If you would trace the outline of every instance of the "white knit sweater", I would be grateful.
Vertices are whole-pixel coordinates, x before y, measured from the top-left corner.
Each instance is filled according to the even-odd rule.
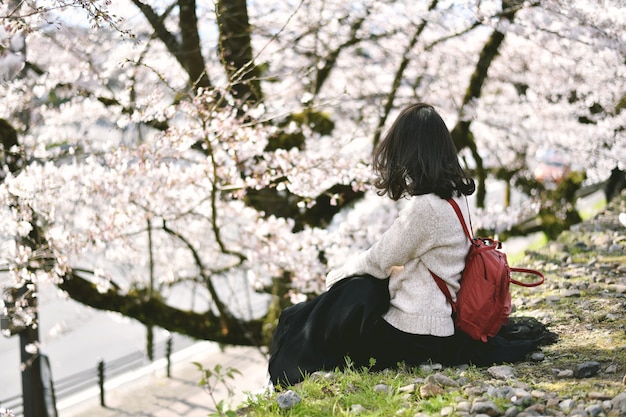
[[[325,279],[327,288],[342,279],[354,275],[368,274],[381,279],[390,277],[389,288],[391,298],[390,307],[384,318],[389,324],[406,333],[442,336],[450,336],[455,332],[450,305],[430,274],[429,268],[446,282],[454,297],[460,287],[459,282],[470,244],[452,207],[448,202],[434,194],[426,194],[412,197],[389,229],[366,251],[350,259],[340,268],[330,271]],[[468,219],[467,204],[463,198],[456,198],[465,218]]]

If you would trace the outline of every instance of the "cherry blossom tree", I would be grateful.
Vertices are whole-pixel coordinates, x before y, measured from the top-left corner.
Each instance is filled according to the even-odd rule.
[[[150,325],[221,343],[266,345],[280,308],[322,291],[324,274],[354,252],[366,248],[385,230],[402,204],[377,197],[371,186],[370,153],[396,112],[411,101],[433,103],[445,117],[463,161],[480,182],[473,225],[486,230],[524,232],[521,222],[547,213],[563,227],[575,220],[571,197],[582,185],[601,182],[626,160],[625,121],[625,12],[617,1],[509,0],[327,2],[312,0],[276,2],[216,1],[71,1],[9,2],[0,6],[2,24],[0,60],[3,150],[1,234],[4,242],[6,313],[26,327],[33,323],[21,289],[45,280],[54,282],[66,295],[93,307],[118,312]],[[533,157],[544,148],[559,151],[576,170],[554,190],[532,176]],[[521,204],[488,204],[488,182],[502,180],[525,196]]]

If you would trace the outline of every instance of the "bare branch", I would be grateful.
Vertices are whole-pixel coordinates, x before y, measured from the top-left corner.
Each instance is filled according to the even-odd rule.
[[[376,147],[380,139],[380,134],[390,112],[393,107],[395,97],[404,75],[404,73],[410,61],[409,55],[416,44],[427,24],[426,20],[422,20],[420,24],[419,24],[410,40],[408,45],[404,52],[403,57],[397,70],[389,93],[387,97],[383,111],[379,119],[377,129],[375,130],[373,142],[373,147]],[[434,10],[439,0],[432,0],[428,10]]]

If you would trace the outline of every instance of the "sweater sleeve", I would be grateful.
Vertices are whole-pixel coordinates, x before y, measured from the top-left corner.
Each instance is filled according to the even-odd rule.
[[[351,259],[340,268],[330,271],[326,278],[326,285],[327,289],[342,279],[350,276],[368,274],[381,279],[388,278],[394,266],[402,266],[412,259],[419,257],[433,247],[435,230],[437,230],[437,217],[432,206],[424,199],[417,198],[400,212],[398,217],[387,231],[366,251]]]

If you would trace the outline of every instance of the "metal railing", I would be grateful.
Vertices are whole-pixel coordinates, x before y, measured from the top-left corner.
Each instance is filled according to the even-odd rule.
[[[61,400],[96,386],[100,388],[100,405],[105,407],[105,382],[109,379],[143,367],[150,364],[150,360],[145,352],[136,351],[108,362],[100,359],[94,367],[54,381],[53,386],[55,401]],[[153,358],[165,357],[166,361],[166,369],[167,377],[170,377],[172,346],[173,342],[171,336],[164,341],[154,345]],[[15,417],[23,417],[23,412],[22,394],[18,394],[11,397],[0,399],[0,409],[9,409]]]

